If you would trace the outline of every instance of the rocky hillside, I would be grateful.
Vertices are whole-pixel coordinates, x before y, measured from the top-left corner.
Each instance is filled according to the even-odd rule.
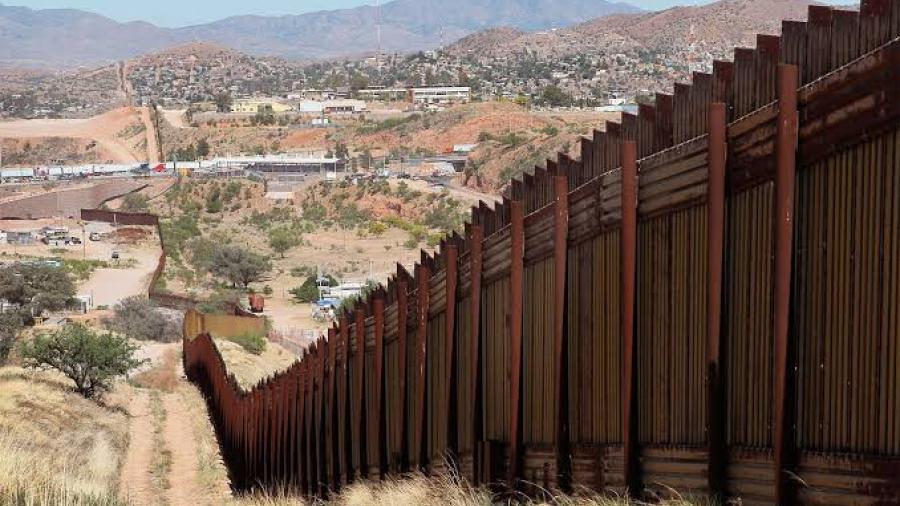
[[[717,55],[729,53],[736,46],[754,46],[756,33],[780,34],[781,20],[805,20],[810,0],[721,0],[702,6],[684,6],[648,13],[613,15],[592,20],[566,29],[525,33],[516,30],[504,29],[487,30],[462,39],[448,49],[451,53],[496,57],[506,57],[526,51],[544,57],[556,57],[614,49],[625,51],[640,49],[657,52],[676,52],[687,49],[696,52],[710,52]]]

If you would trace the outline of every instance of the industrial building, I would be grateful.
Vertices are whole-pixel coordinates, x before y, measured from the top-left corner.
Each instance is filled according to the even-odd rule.
[[[467,103],[471,98],[471,87],[422,87],[420,88],[411,88],[409,91],[410,98],[413,103],[426,104]]]

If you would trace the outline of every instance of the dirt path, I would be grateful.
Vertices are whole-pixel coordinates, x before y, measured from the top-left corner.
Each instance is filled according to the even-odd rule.
[[[146,293],[153,273],[157,266],[160,253],[158,246],[142,245],[138,246],[119,246],[123,258],[134,258],[137,263],[133,268],[100,268],[95,271],[90,278],[79,287],[79,293],[89,294],[93,296],[94,305],[105,305],[111,307],[123,299],[135,295],[141,295]],[[118,248],[111,245],[111,249]]]
[[[120,484],[120,495],[122,500],[135,506],[147,506],[155,504],[154,500],[155,496],[151,467],[154,446],[149,393],[145,391],[136,391],[130,400],[128,410],[130,419],[129,426],[129,446],[124,465],[121,471]]]
[[[213,506],[223,504],[230,496],[226,473],[222,464],[212,425],[208,418],[205,403],[196,388],[185,379],[178,356],[179,343],[162,345],[147,345],[141,354],[153,360],[152,367],[132,380],[141,387],[134,387],[128,405],[131,418],[129,445],[120,477],[120,496],[133,506]]]
[[[147,143],[147,161],[152,164],[160,162],[159,155],[159,145],[157,137],[157,131],[155,125],[152,120],[149,107],[140,107],[140,116],[145,128]]]
[[[172,465],[169,478],[170,486],[166,495],[170,505],[182,505],[189,506],[203,504],[209,499],[207,491],[200,487],[198,476],[197,443],[194,437],[190,416],[182,401],[182,397],[176,393],[169,393],[163,399],[163,403],[166,413],[166,422],[164,433],[166,444],[172,453]]]

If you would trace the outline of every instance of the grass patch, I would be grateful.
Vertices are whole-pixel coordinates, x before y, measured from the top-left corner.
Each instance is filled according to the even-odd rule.
[[[73,278],[79,281],[84,281],[90,278],[94,271],[100,268],[109,268],[109,262],[98,260],[62,259],[63,267],[71,274]]]
[[[154,446],[153,459],[151,465],[151,472],[154,484],[161,490],[167,490],[170,488],[169,475],[171,471],[172,463],[172,455],[171,450],[166,447],[165,440],[164,430],[166,418],[166,413],[159,394],[156,390],[150,393],[150,405],[154,434],[153,433]]]
[[[127,442],[127,417],[120,409],[102,405],[82,398],[73,392],[60,374],[46,372],[32,372],[13,367],[0,368],[0,504],[27,505],[116,506],[122,504],[117,498],[119,468]]]
[[[261,334],[252,332],[248,332],[240,335],[227,337],[226,339],[241,346],[246,351],[255,355],[261,355],[266,349],[267,340],[265,336]]]

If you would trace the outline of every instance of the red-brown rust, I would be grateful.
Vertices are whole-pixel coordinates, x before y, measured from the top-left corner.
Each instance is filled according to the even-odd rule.
[[[410,448],[410,461],[414,470],[420,466],[424,466],[427,462],[422,459],[424,441],[425,407],[425,378],[428,312],[430,305],[430,293],[429,289],[431,274],[431,270],[428,262],[423,261],[418,267],[417,285],[417,327],[415,347],[415,371],[416,375],[414,387],[415,391],[415,401],[414,426],[412,430],[415,452]]]
[[[723,407],[720,359],[722,289],[724,254],[725,214],[725,194],[727,143],[726,132],[727,111],[725,103],[717,102],[709,105],[709,171],[708,194],[708,291],[707,346],[708,417],[707,430],[709,441],[709,488],[717,497],[721,497],[724,491],[725,449]]]
[[[775,250],[774,338],[775,346],[774,369],[775,373],[773,397],[775,401],[774,437],[776,496],[777,504],[786,504],[790,501],[786,474],[789,464],[787,427],[789,423],[787,413],[789,408],[788,389],[788,345],[789,321],[794,213],[794,191],[798,129],[797,90],[799,83],[798,67],[791,65],[780,65],[779,70],[778,94],[779,106],[777,141],[777,165],[775,185],[775,223],[776,229]]]
[[[454,332],[456,321],[456,298],[458,283],[458,262],[459,250],[457,244],[447,244],[445,248],[446,258],[446,283],[445,336],[446,340],[445,351],[445,369],[446,373],[444,379],[443,392],[445,404],[445,412],[448,416],[447,431],[447,443],[449,447],[455,444],[456,424],[456,415],[450,411],[453,404],[451,400],[452,386],[452,381],[455,376],[453,369],[454,362],[453,358],[456,346]],[[446,451],[455,448],[447,448]]]
[[[622,335],[624,343],[623,392],[623,441],[625,449],[624,464],[626,485],[630,493],[636,493],[639,487],[638,467],[635,453],[636,445],[634,402],[634,329],[636,282],[637,216],[637,171],[636,146],[633,141],[623,141],[622,146],[622,310]]]
[[[476,404],[478,396],[479,383],[476,379],[480,377],[479,370],[480,320],[481,298],[481,288],[483,261],[483,250],[484,230],[481,224],[478,222],[473,224],[470,230],[470,242],[471,246],[470,255],[471,268],[470,273],[471,283],[469,304],[470,318],[470,343],[472,372],[475,376],[471,382],[470,398],[472,405],[469,412],[473,414],[473,435],[475,442],[480,441],[481,429],[481,421],[477,413]],[[474,484],[478,483],[478,465],[472,465],[473,474],[470,478]]]
[[[385,433],[382,396],[383,375],[384,328],[384,294],[380,291],[376,293],[373,301],[374,319],[375,326],[374,331],[375,340],[374,357],[374,362],[375,372],[374,376],[375,384],[375,405],[377,412],[369,414],[370,423],[374,424],[376,437],[379,441],[383,439]],[[379,444],[379,455],[377,455],[376,461],[380,469],[384,469],[385,457],[380,451],[383,445]]]
[[[553,379],[555,388],[555,403],[554,410],[556,422],[556,452],[561,461],[564,457],[559,453],[565,436],[564,425],[566,415],[562,400],[566,393],[563,380],[564,360],[563,355],[566,323],[565,318],[567,267],[568,227],[569,214],[568,199],[568,177],[564,174],[553,176],[555,202],[554,221],[554,286],[553,291],[554,311],[554,363],[555,375]],[[556,482],[556,477],[552,477],[552,481]]]
[[[511,221],[511,255],[510,278],[510,308],[511,320],[509,324],[510,334],[510,428],[508,480],[511,487],[515,487],[519,465],[518,461],[520,441],[519,425],[521,381],[522,344],[523,330],[523,288],[524,266],[524,202],[514,200],[509,202]]]

